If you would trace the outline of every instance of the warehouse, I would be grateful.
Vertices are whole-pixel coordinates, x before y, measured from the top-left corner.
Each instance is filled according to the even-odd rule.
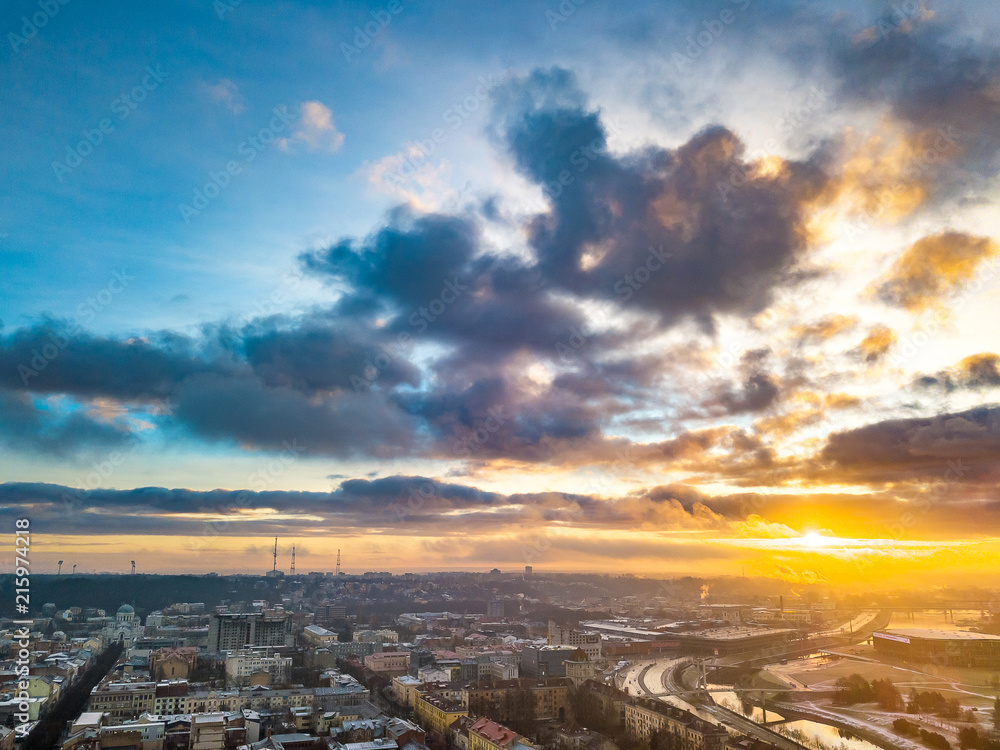
[[[969,632],[931,629],[901,628],[874,632],[872,641],[876,651],[880,654],[915,662],[930,662],[942,665],[992,667],[1000,667],[1000,636]]]

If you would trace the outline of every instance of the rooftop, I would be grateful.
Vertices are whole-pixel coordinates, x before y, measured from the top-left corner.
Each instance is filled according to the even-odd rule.
[[[1000,641],[1000,636],[966,631],[934,629],[908,628],[893,628],[875,632],[875,636],[889,635],[928,640]]]

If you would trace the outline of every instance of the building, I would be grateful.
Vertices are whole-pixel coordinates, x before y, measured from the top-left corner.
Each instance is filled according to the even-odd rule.
[[[510,663],[498,660],[490,660],[488,665],[489,669],[486,678],[493,681],[506,681],[519,679],[519,667],[517,663]]]
[[[928,662],[940,665],[1000,668],[1000,636],[962,631],[949,631],[933,629],[905,628],[896,628],[873,632],[872,643],[878,654],[914,662]]]
[[[500,619],[504,617],[504,601],[497,599],[491,599],[487,604],[487,617],[492,618]]]
[[[290,645],[290,619],[283,615],[278,616],[255,613],[213,613],[210,617],[207,648],[209,653],[218,653],[224,651],[236,651],[249,647],[278,647]]]
[[[168,682],[161,682],[157,684],[155,692],[153,713],[158,716],[179,714],[187,712],[187,700],[189,692],[189,686],[187,680],[179,680]]]
[[[685,653],[724,656],[735,654],[748,654],[782,647],[790,638],[797,635],[797,630],[743,626],[729,626],[672,634],[678,640],[680,649]]]
[[[535,746],[512,730],[485,717],[477,720],[468,729],[468,750],[535,750]]]
[[[173,679],[188,679],[197,667],[198,647],[175,647],[157,649],[150,654],[149,671],[152,678],[156,680]]]
[[[103,643],[111,643],[117,640],[123,640],[127,645],[131,645],[134,640],[143,635],[144,629],[136,614],[134,609],[131,605],[123,604],[117,611],[114,622],[110,623],[102,632]]]
[[[112,721],[121,721],[127,719],[137,719],[142,713],[153,712],[155,707],[156,683],[152,682],[126,683],[117,683],[113,682],[98,686],[92,691],[88,705],[88,712],[107,713]]]
[[[582,649],[591,661],[598,661],[602,656],[602,637],[600,633],[580,631],[576,629],[563,628],[550,619],[548,629],[548,644],[570,646]]]
[[[421,689],[423,684],[421,680],[410,675],[404,675],[392,678],[392,686],[393,698],[398,704],[412,708],[414,704],[415,691]]]
[[[253,678],[262,674],[268,674],[271,679],[264,681],[257,680],[254,684],[280,684],[288,682],[291,674],[292,658],[270,654],[265,650],[242,650],[235,653],[231,652],[227,653],[225,661],[225,668],[227,680],[237,685],[244,685],[251,684]]]
[[[691,713],[668,704],[657,701],[642,700],[626,703],[624,711],[625,729],[629,736],[648,745],[653,733],[668,734],[670,738],[667,746],[677,750],[723,750],[729,736],[727,731],[724,727],[707,722]]]
[[[566,676],[574,685],[579,686],[584,682],[595,678],[596,670],[594,662],[589,659],[582,649],[578,649],[573,658],[565,660],[564,664],[565,668]]]
[[[622,726],[624,722],[624,713],[625,705],[630,701],[629,696],[611,685],[595,680],[591,680],[584,683],[577,688],[586,693],[587,700],[592,706],[592,711],[598,712],[605,722],[613,726]]]
[[[409,666],[409,653],[404,651],[397,652],[379,652],[371,654],[365,657],[364,662],[366,667],[376,673],[391,676],[400,676],[407,673]]]
[[[522,652],[520,671],[524,676],[534,678],[559,677],[566,677],[565,660],[576,658],[578,649],[574,647],[557,645],[547,645],[545,646],[525,646]]]
[[[444,741],[448,736],[450,726],[461,717],[468,716],[468,711],[460,704],[432,692],[418,692],[415,697],[414,708],[414,720],[427,731],[428,736],[437,741]]]
[[[554,678],[537,680],[522,678],[505,682],[484,682],[470,683],[462,687],[460,698],[462,704],[473,715],[487,715],[497,721],[505,722],[520,718],[516,715],[521,698],[526,696],[535,703],[535,719],[540,720],[550,720],[565,721],[570,712],[570,690],[572,683],[567,678]]]
[[[304,628],[303,633],[303,638],[306,642],[316,646],[327,646],[337,641],[338,637],[336,633],[320,626],[316,625],[311,625]]]

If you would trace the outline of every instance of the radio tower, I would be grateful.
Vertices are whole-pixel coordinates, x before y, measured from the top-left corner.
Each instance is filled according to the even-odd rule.
[[[276,572],[277,549],[277,545],[278,539],[276,536],[275,539],[273,554],[273,567],[271,571]]]
[[[338,550],[336,568],[336,575],[339,576],[341,572],[341,552],[339,548]]]
[[[131,574],[134,575],[135,573],[135,568],[136,564],[134,560],[132,561],[131,562]]]
[[[292,549],[291,560],[291,566],[290,573],[293,577],[295,574],[295,549],[294,545]]]

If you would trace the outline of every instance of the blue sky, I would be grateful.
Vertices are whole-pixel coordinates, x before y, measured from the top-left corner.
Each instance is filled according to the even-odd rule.
[[[13,2],[0,13],[4,197],[0,205],[0,423],[4,431],[0,475],[11,513],[45,482],[88,491],[130,491],[143,487],[329,492],[331,504],[362,496],[341,483],[407,477],[498,493],[489,503],[521,508],[510,528],[547,518],[554,493],[621,504],[620,515],[593,514],[623,533],[638,496],[658,513],[680,507],[661,532],[731,535],[747,515],[728,510],[737,492],[804,496],[801,506],[776,500],[769,522],[797,532],[841,519],[844,497],[875,496],[888,508],[860,525],[870,532],[928,486],[926,476],[888,498],[885,477],[924,466],[924,435],[935,430],[982,462],[996,435],[996,242],[998,10],[973,3],[640,2],[338,3],[84,3]],[[317,523],[290,495],[271,499],[263,520],[245,509],[234,528],[246,536]],[[881,431],[910,435],[880,474],[846,447]],[[151,507],[148,535],[184,534],[184,521]],[[953,489],[955,503],[988,500],[986,472]],[[554,524],[582,545],[595,526],[571,518]],[[27,379],[34,353],[53,340],[69,342]],[[92,496],[83,516],[106,521],[116,498]],[[807,524],[797,510],[820,491],[825,511]],[[449,498],[456,535],[475,514]],[[693,509],[697,501],[720,516],[710,522]]]

